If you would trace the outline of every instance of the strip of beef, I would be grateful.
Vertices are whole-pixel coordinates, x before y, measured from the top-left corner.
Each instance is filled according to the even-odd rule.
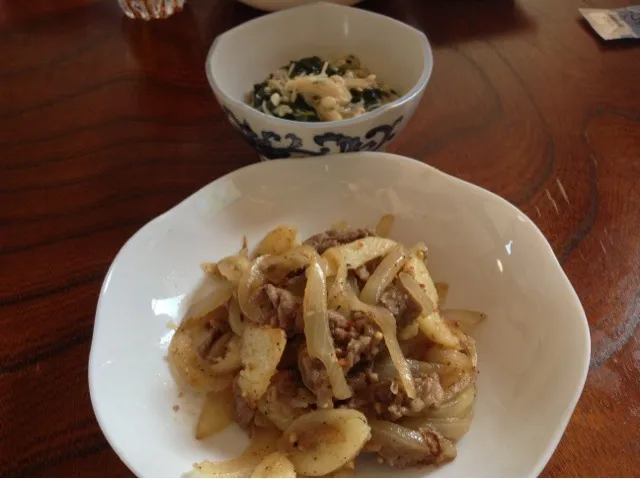
[[[329,378],[323,363],[318,358],[311,358],[306,345],[301,345],[298,355],[298,367],[301,374],[304,385],[316,395],[318,408],[331,408],[333,405],[333,396]]]
[[[366,315],[355,313],[350,320],[336,311],[330,310],[328,314],[329,328],[334,341],[336,355],[343,370],[346,374],[360,363],[371,363],[380,351],[384,343],[383,337],[375,324]],[[310,357],[307,348],[304,346],[299,349],[298,362],[304,384],[317,395],[319,407],[329,407],[332,402],[332,392],[326,369],[321,361]]]
[[[380,302],[394,315],[398,329],[401,330],[407,326],[417,317],[420,312],[420,308],[401,285],[393,282],[384,290],[380,298]]]
[[[236,378],[233,382],[232,390],[235,404],[235,415],[236,421],[240,426],[242,428],[249,431],[252,425],[256,412],[249,404],[243,396]]]
[[[329,311],[328,318],[330,330],[336,349],[336,354],[345,373],[349,372],[354,366],[361,361],[371,362],[378,355],[384,342],[383,336],[376,324],[365,313],[354,312],[350,320],[336,311]]]
[[[304,387],[298,374],[293,371],[279,371],[272,379],[271,384],[261,399],[258,405],[259,411],[272,423],[281,430],[286,430],[293,421],[298,417],[308,412],[308,408],[316,403],[316,398]]]
[[[249,299],[261,309],[262,313],[260,324],[264,324],[281,328],[286,332],[288,336],[292,336],[302,331],[303,327],[302,299],[285,289],[277,287],[271,284],[266,284],[255,291]]]
[[[303,245],[308,245],[314,248],[319,254],[323,254],[328,249],[337,246],[344,245],[363,238],[371,236],[375,236],[375,232],[369,229],[361,229],[333,230],[328,230],[322,233],[314,235],[304,241]]]
[[[422,375],[414,375],[414,382],[417,394],[415,399],[409,399],[399,381],[386,379],[372,380],[371,376],[365,377],[365,382],[359,377],[360,387],[354,390],[354,395],[347,404],[350,408],[357,409],[371,416],[388,420],[395,421],[404,416],[416,414],[429,407],[441,405],[445,394],[436,373]]]

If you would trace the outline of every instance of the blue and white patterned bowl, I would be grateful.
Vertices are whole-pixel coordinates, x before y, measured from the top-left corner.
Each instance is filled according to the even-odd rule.
[[[241,25],[217,37],[209,52],[206,63],[207,76],[216,97],[231,122],[264,159],[312,156],[359,151],[372,151],[381,149],[400,132],[414,113],[430,77],[433,64],[431,48],[425,35],[414,28],[385,16],[346,6],[320,2],[285,10],[264,16]],[[261,82],[270,73],[292,60],[314,55],[326,58],[333,58],[352,53],[356,55],[369,69],[402,95],[399,99],[374,111],[355,118],[332,122],[310,123],[291,121],[266,115],[245,103],[245,96],[255,83]]]

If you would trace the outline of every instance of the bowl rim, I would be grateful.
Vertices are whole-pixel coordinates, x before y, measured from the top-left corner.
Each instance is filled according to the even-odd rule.
[[[317,130],[326,129],[325,125],[338,126],[347,126],[378,117],[388,111],[411,101],[419,95],[425,88],[431,76],[434,61],[431,46],[425,33],[405,23],[387,16],[356,7],[321,1],[292,7],[267,14],[243,23],[231,29],[216,37],[207,54],[205,68],[207,79],[214,92],[222,96],[226,102],[242,110],[261,116],[278,125],[295,125]],[[212,59],[220,41],[230,34],[257,24],[269,21],[270,17],[279,16],[297,10],[314,9],[316,8],[331,8],[339,10],[357,10],[366,16],[379,17],[390,23],[402,28],[410,30],[417,34],[421,42],[423,52],[425,56],[423,69],[418,80],[410,90],[399,98],[372,111],[353,118],[334,121],[314,122],[303,122],[281,118],[274,116],[268,115],[235,98],[226,92],[216,81],[212,66]]]
[[[581,336],[584,349],[580,352],[582,356],[582,369],[577,377],[577,382],[570,399],[564,406],[561,417],[554,430],[549,433],[549,439],[529,472],[529,477],[537,477],[548,463],[564,434],[583,392],[589,370],[591,351],[590,328],[584,308],[577,293],[547,239],[534,221],[518,208],[496,193],[442,171],[418,160],[400,155],[383,152],[352,152],[341,154],[337,153],[303,160],[308,162],[349,161],[349,157],[360,156],[373,156],[388,161],[401,164],[409,162],[439,175],[443,180],[450,181],[468,188],[472,191],[479,192],[508,207],[523,217],[532,229],[532,233],[543,246],[557,270],[561,280],[567,286],[567,300],[573,304],[581,327],[575,332]],[[283,164],[289,159],[279,159],[267,162],[254,163],[232,171],[203,186],[166,211],[153,218],[137,230],[122,246],[112,261],[101,286],[96,311],[88,361],[88,377],[90,401],[98,424],[108,443],[127,467],[140,478],[142,471],[134,465],[127,453],[119,444],[103,415],[95,390],[98,373],[96,346],[103,335],[96,334],[101,323],[106,323],[102,308],[113,271],[118,261],[139,236],[154,224],[158,223],[175,214],[194,202],[204,191],[216,184],[221,184],[230,176],[246,170],[258,170],[271,167],[264,165]]]

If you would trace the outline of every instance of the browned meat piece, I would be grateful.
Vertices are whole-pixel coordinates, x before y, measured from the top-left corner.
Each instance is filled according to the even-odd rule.
[[[330,330],[336,347],[336,354],[341,363],[342,368],[346,372],[350,371],[355,365],[361,361],[372,361],[379,352],[383,344],[383,337],[377,326],[367,315],[357,312],[352,315],[352,319],[349,320],[339,313],[334,311],[329,311],[328,318]]]
[[[322,233],[314,235],[304,241],[303,245],[308,245],[314,248],[319,254],[323,254],[328,248],[350,243],[359,239],[375,235],[374,231],[367,229],[350,229],[346,230],[328,230]]]
[[[233,393],[235,405],[235,414],[236,422],[244,429],[249,431],[253,422],[256,412],[248,403],[242,395],[240,388],[236,379],[233,383]]]
[[[380,302],[393,314],[396,319],[398,329],[402,329],[410,324],[416,318],[420,311],[419,307],[409,295],[403,287],[394,282],[385,289],[380,298]]]
[[[365,362],[370,363],[380,351],[383,344],[383,337],[373,322],[365,315],[354,314],[351,321],[338,312],[330,310],[328,314],[329,325],[336,349],[336,355],[345,374],[357,364]],[[310,358],[306,346],[301,346],[298,355],[298,364],[305,386],[316,394],[320,407],[329,407],[332,401],[332,393],[330,383],[324,366],[320,360]]]
[[[305,337],[302,335],[297,335],[288,339],[279,363],[277,367],[278,371],[297,370],[298,364],[298,352],[301,345],[305,343]]]
[[[279,286],[295,295],[300,297],[304,296],[304,293],[306,285],[306,276],[304,270],[303,272],[287,277]]]
[[[249,299],[261,309],[262,313],[261,324],[282,328],[290,336],[302,331],[303,327],[302,299],[294,295],[285,289],[268,284],[257,289]]]
[[[431,428],[415,431],[391,422],[386,421],[372,420],[370,424],[372,437],[368,446],[369,450],[374,451],[390,466],[400,468],[438,464],[449,461],[455,458],[456,454],[455,446],[435,430]]]
[[[360,286],[363,287],[366,282],[380,264],[384,258],[383,256],[371,260],[364,265],[358,268],[353,270],[354,273],[359,281]]]
[[[280,371],[273,377],[272,382],[268,389],[259,402],[258,408],[262,414],[281,430],[285,430],[296,418],[308,412],[308,408],[316,402],[315,397],[305,388],[296,372],[292,371]]]
[[[379,418],[395,421],[404,416],[417,413],[428,407],[440,405],[444,398],[444,391],[436,373],[427,375],[414,375],[414,379],[417,395],[416,399],[409,399],[399,381],[383,380],[373,380],[369,377],[363,382],[362,378],[358,378],[359,383],[353,379],[349,380],[350,385],[360,385],[354,389],[354,396],[348,401],[348,406]]]

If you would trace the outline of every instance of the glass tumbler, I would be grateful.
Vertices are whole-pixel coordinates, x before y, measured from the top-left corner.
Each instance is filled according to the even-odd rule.
[[[183,9],[186,0],[118,0],[120,6],[125,14],[130,18],[147,20],[156,19],[162,19],[167,18],[173,14],[179,12]]]

